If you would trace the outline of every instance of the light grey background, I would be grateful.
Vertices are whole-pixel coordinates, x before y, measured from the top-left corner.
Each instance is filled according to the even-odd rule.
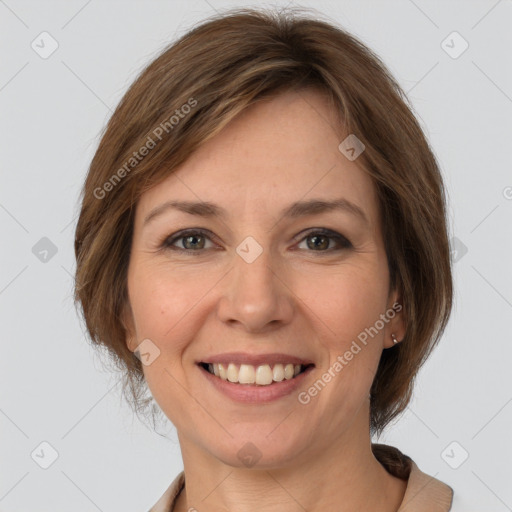
[[[0,74],[1,134],[0,222],[2,237],[0,285],[1,342],[0,375],[0,511],[145,511],[154,503],[182,467],[175,431],[171,425],[159,436],[141,424],[120,400],[118,376],[107,373],[86,340],[72,302],[73,240],[79,190],[104,125],[136,74],[166,45],[209,14],[230,6],[255,5],[221,0],[157,1],[43,1],[0,0],[0,41],[2,55]],[[455,245],[456,308],[441,344],[420,374],[411,408],[379,441],[395,445],[413,458],[422,470],[450,484],[458,495],[455,510],[497,512],[512,510],[510,427],[512,423],[511,344],[512,296],[512,179],[510,151],[512,127],[512,1],[343,1],[305,1],[300,5],[314,7],[359,37],[382,57],[411,99],[443,169],[449,193],[451,234],[459,240]],[[40,48],[43,30],[58,42],[58,49],[45,60],[30,47],[33,40]],[[58,250],[43,263],[31,249],[46,236]],[[58,459],[46,470],[39,466],[51,452],[42,442],[47,441],[58,453]],[[470,44],[465,52],[453,59],[464,43],[451,32],[456,31]],[[51,48],[47,38],[43,48]]]

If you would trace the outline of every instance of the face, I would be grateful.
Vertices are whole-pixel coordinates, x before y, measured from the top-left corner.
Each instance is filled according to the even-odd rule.
[[[351,440],[368,438],[368,396],[382,350],[392,345],[391,332],[399,339],[403,333],[402,315],[390,309],[399,298],[389,290],[389,274],[380,225],[376,192],[369,176],[337,148],[343,139],[324,97],[317,92],[304,90],[280,95],[251,106],[192,155],[175,173],[142,196],[137,204],[128,279],[130,337],[126,342],[133,352],[142,342],[147,364],[143,365],[144,375],[155,400],[177,429],[182,447],[237,467],[247,463],[247,455],[261,467],[282,466],[311,458]],[[171,206],[170,202],[211,203],[209,208],[198,208]],[[339,202],[329,209],[314,201]]]

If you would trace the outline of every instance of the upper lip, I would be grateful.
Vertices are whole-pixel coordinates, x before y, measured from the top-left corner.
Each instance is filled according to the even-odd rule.
[[[197,362],[200,363],[221,363],[248,364],[255,366],[267,364],[271,365],[276,364],[286,364],[290,363],[296,365],[301,365],[305,366],[315,364],[309,359],[282,353],[252,354],[240,352],[231,352],[208,356],[205,358]]]

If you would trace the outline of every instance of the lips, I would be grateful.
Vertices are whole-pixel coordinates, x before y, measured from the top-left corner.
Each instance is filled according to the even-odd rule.
[[[218,363],[227,364],[232,363],[237,365],[246,364],[257,366],[265,364],[273,365],[278,363],[283,364],[290,364],[307,366],[313,364],[313,361],[307,358],[303,358],[289,354],[279,353],[257,354],[252,354],[237,352],[232,352],[230,353],[226,353],[207,356],[203,359],[196,362],[201,363]]]
[[[258,404],[268,404],[283,399],[289,399],[295,395],[316,367],[313,363],[309,365],[300,373],[292,378],[283,380],[279,382],[273,381],[269,385],[245,384],[224,380],[205,369],[206,363],[196,363],[199,370],[211,387],[207,387],[205,390],[208,394],[210,389],[214,389],[222,395],[235,402],[246,405],[251,406]]]

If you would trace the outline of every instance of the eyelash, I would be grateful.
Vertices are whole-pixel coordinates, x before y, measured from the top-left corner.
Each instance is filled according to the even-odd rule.
[[[211,241],[210,232],[201,228],[194,229],[189,229],[178,232],[165,238],[159,245],[159,249],[177,251],[184,253],[193,254],[194,256],[198,256],[205,251],[209,249],[186,249],[173,246],[176,241],[195,235],[200,235],[206,237]],[[328,253],[349,249],[353,247],[352,243],[345,237],[334,231],[323,228],[312,228],[300,239],[298,243],[300,243],[313,235],[321,235],[326,236],[337,241],[341,247],[337,249],[330,248],[318,251],[310,250],[307,252]]]

